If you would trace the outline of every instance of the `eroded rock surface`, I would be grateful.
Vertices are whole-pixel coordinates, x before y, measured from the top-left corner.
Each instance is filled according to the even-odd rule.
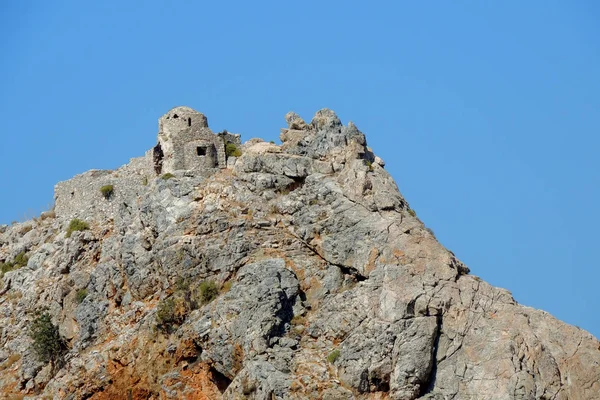
[[[285,116],[289,127],[281,131],[282,146],[254,139],[241,146],[242,155],[230,156],[225,168],[203,173],[176,170],[171,178],[156,174],[152,152],[115,171],[91,171],[59,186],[56,210],[29,222],[0,227],[0,262],[9,264],[24,254],[28,263],[3,274],[0,292],[0,394],[6,398],[109,399],[479,399],[599,399],[600,387],[600,342],[585,331],[563,323],[544,312],[518,305],[507,290],[495,288],[469,273],[469,269],[439,243],[416,216],[354,123],[345,127],[331,110],[320,110],[309,124],[292,112]],[[62,362],[52,365],[41,363],[32,349],[28,326],[42,309],[50,314],[67,346]],[[90,229],[65,234],[74,216],[87,222]],[[108,199],[100,194],[100,186],[113,184],[115,194]],[[68,203],[73,190],[73,198],[83,203]]]

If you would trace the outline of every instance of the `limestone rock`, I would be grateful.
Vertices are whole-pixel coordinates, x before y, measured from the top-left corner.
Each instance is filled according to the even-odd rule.
[[[344,126],[332,110],[320,110],[308,125],[296,114],[288,112],[280,146],[254,138],[241,146],[238,135],[210,132],[205,115],[180,106],[161,117],[159,146],[115,171],[90,171],[55,186],[55,209],[24,223],[0,226],[0,262],[10,265],[0,280],[0,397],[91,399],[127,398],[286,399],[597,399],[600,392],[600,342],[589,333],[556,320],[547,313],[519,305],[506,290],[492,287],[469,273],[469,269],[435,239],[414,213],[355,124]],[[27,332],[38,312],[48,312],[68,347],[55,366],[39,361]],[[208,164],[201,148],[204,139],[223,150]],[[88,228],[66,234],[72,219],[83,219]],[[234,143],[241,152],[223,157],[226,143]],[[112,196],[104,197],[99,188],[112,184]]]
[[[285,119],[288,125],[288,129],[293,130],[304,130],[308,128],[308,126],[302,118],[297,114],[293,112],[288,112],[290,113],[286,114]]]

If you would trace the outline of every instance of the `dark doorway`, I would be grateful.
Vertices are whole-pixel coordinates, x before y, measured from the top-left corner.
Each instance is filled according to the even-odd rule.
[[[202,146],[198,146],[197,149],[197,155],[200,156],[206,156],[207,150],[207,148]]]
[[[155,172],[158,176],[162,171],[162,169],[163,159],[164,155],[160,143],[158,143],[153,149],[153,160]]]
[[[191,126],[191,118],[188,118],[188,126]]]

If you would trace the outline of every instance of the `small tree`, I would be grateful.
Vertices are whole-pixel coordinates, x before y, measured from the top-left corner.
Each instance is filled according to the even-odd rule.
[[[60,336],[58,327],[52,323],[50,315],[46,312],[44,312],[33,321],[30,327],[30,336],[33,340],[33,348],[40,361],[46,363],[51,362],[54,366],[61,357],[65,348],[65,344]]]

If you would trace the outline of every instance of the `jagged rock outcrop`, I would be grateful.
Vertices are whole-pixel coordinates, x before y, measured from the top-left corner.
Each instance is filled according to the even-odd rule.
[[[240,153],[223,163],[220,142],[207,136],[193,146],[214,146],[221,162],[211,161],[210,169],[178,170],[173,163],[169,177],[156,170],[156,153],[152,151],[115,171],[91,171],[56,186],[56,209],[28,222],[0,227],[0,263],[5,263],[0,290],[0,394],[6,397],[73,399],[483,399],[597,399],[600,392],[600,342],[587,332],[563,323],[544,312],[518,305],[507,290],[492,287],[469,273],[469,269],[441,245],[417,217],[354,123],[345,127],[331,110],[320,110],[309,124],[292,112],[285,117],[289,127],[281,132],[282,146],[253,139],[240,146]],[[50,314],[66,346],[59,362],[47,364],[38,360],[28,328],[42,309]],[[73,218],[84,220],[90,228],[66,233]],[[105,197],[99,189],[109,184],[114,191]],[[183,130],[196,122],[181,120]],[[185,117],[199,115],[187,107]],[[206,118],[197,123],[208,130]],[[197,150],[199,158],[211,154]]]

